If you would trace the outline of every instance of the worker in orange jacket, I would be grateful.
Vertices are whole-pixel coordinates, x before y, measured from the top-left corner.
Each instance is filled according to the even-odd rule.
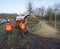
[[[12,33],[13,24],[9,21],[11,20],[8,20],[5,24],[4,26],[6,31],[6,36],[8,40],[9,37]]]
[[[25,24],[24,20],[21,20],[19,24],[19,26],[21,33],[21,37],[24,38],[24,33],[26,28],[26,24]]]

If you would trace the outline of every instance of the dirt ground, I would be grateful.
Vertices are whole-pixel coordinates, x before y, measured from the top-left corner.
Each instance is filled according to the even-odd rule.
[[[12,38],[13,39],[11,39],[7,41],[6,38],[2,38],[5,40],[1,41],[0,45],[0,49],[60,49],[60,39],[58,37],[57,39],[55,38],[42,37],[40,37],[40,36],[29,33],[25,34],[25,35],[24,39],[21,39],[20,35]],[[0,40],[1,40],[1,39],[0,38]]]
[[[6,37],[5,37],[5,31],[3,31],[4,29],[3,29],[3,25],[2,26],[0,26],[0,30],[1,32],[0,32],[0,49],[60,49],[60,38],[53,38],[53,37],[44,37],[34,34],[30,32],[29,33],[25,33],[24,39],[21,38],[20,34],[17,33],[21,33],[18,31],[19,30],[13,29],[13,34],[10,39],[7,41]],[[3,32],[4,32],[4,33]],[[17,35],[18,34],[18,35]]]

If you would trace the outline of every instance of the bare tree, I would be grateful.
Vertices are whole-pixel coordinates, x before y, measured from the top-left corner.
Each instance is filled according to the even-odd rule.
[[[41,7],[40,10],[41,15],[43,18],[45,8],[43,7]]]
[[[44,15],[44,12],[45,8],[43,7],[39,8],[34,9],[33,14],[34,12],[34,15],[38,17],[40,19],[42,19]]]
[[[28,13],[28,14],[32,13],[32,8],[33,10],[32,3],[33,2],[28,2],[28,11],[27,9]]]
[[[46,15],[50,23],[52,21],[53,15],[53,11],[51,7],[49,7],[46,12]]]
[[[56,9],[60,10],[60,3],[52,5],[54,6],[54,9]]]

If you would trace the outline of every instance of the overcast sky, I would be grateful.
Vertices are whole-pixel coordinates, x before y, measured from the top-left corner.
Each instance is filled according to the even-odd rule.
[[[0,13],[24,13],[26,11],[28,2],[29,0],[0,0]],[[44,7],[46,8],[50,6],[52,6],[56,3],[60,3],[60,0],[30,0],[32,1],[33,1],[33,6],[34,8],[39,7],[45,6]]]

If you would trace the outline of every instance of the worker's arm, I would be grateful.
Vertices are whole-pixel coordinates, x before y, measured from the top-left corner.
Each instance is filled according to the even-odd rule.
[[[13,23],[12,25],[11,23],[12,29],[14,27]]]
[[[6,24],[5,23],[4,28],[6,28]]]

